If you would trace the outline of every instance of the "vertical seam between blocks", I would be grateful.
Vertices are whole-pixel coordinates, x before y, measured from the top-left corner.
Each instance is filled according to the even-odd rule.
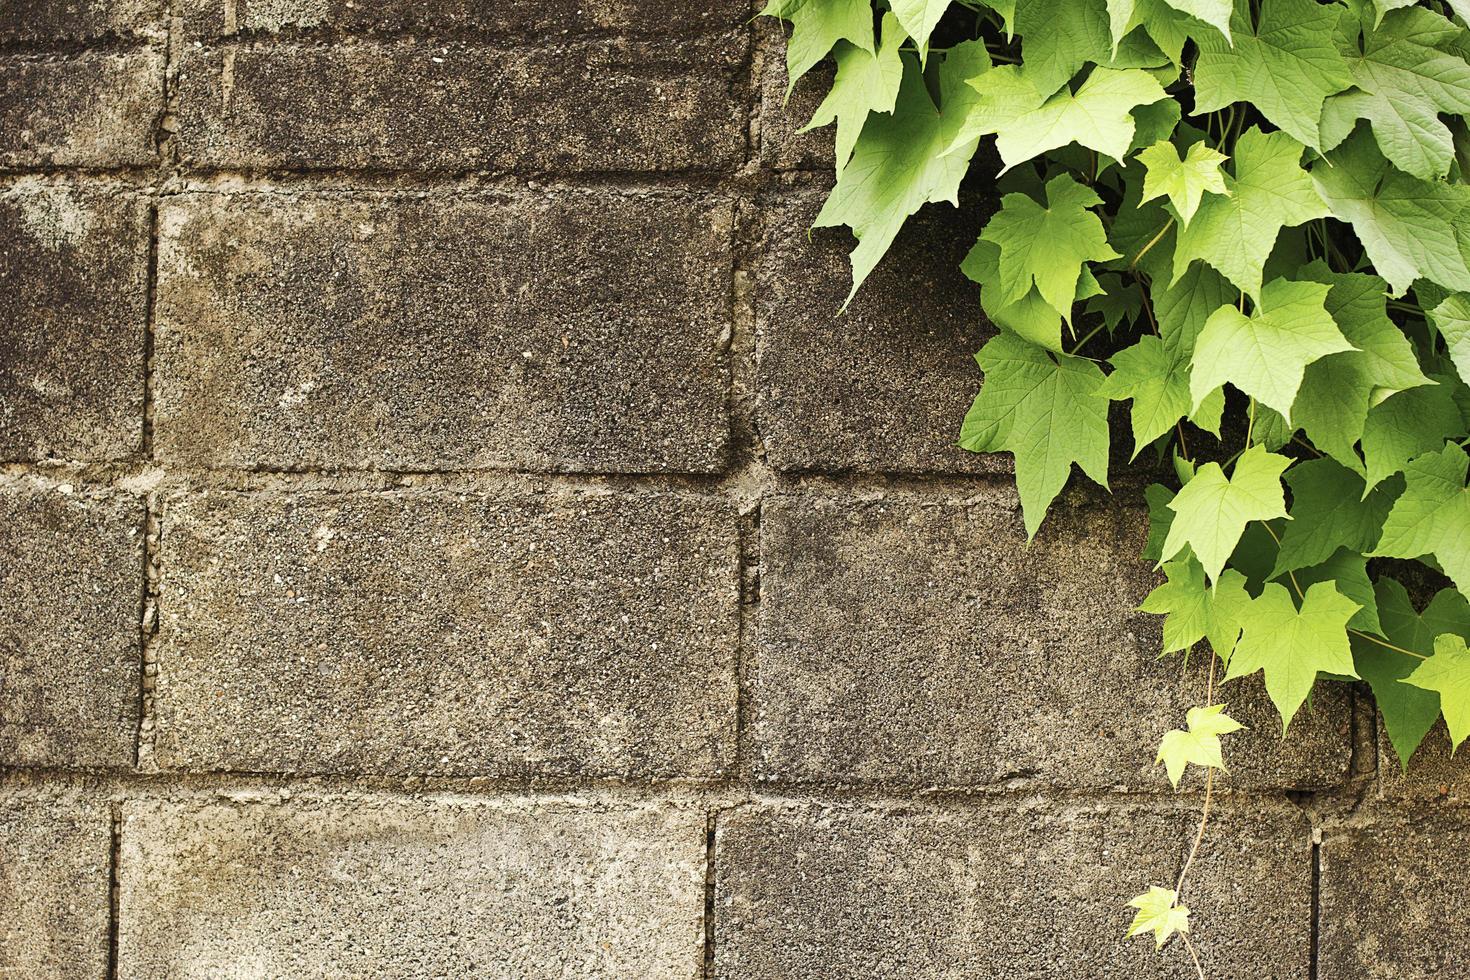
[[[108,914],[106,976],[107,980],[117,980],[119,973],[120,912],[120,878],[119,869],[121,846],[121,804],[115,802],[110,804],[109,823],[108,896]]]
[[[711,980],[715,975],[715,948],[716,860],[716,825],[719,811],[712,808],[707,817],[706,827],[705,872],[703,899],[703,952],[700,976],[703,980]]]
[[[1314,829],[1310,850],[1310,918],[1308,958],[1308,980],[1318,980],[1319,972],[1320,926],[1321,921],[1320,894],[1321,870],[1321,845],[1322,835],[1320,829]]]

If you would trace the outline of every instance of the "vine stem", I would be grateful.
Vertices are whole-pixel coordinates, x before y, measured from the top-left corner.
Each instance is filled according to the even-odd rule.
[[[1165,224],[1153,237],[1134,257],[1129,264],[1129,269],[1133,270],[1144,255],[1154,247],[1167,233],[1174,223],[1172,216]]]
[[[1179,933],[1180,936],[1198,974],[1199,980],[1206,980],[1206,976],[1201,965],[1198,955],[1192,942],[1185,933]]]
[[[1201,846],[1209,819],[1213,786],[1213,767],[1206,766],[1205,793],[1200,823],[1189,853],[1180,873],[1176,887],[1176,903],[1182,895],[1184,883]],[[1217,657],[1212,653],[1210,659],[1210,665],[1205,702],[1207,707],[1213,700],[1213,691]]]

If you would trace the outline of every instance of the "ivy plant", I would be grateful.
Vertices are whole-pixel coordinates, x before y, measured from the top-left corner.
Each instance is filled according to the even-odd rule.
[[[965,450],[1012,453],[1027,537],[1034,537],[1054,500],[1076,473],[1107,488],[1115,434],[1131,441],[1131,464],[1171,475],[1146,489],[1151,529],[1144,555],[1163,575],[1141,608],[1162,615],[1163,653],[1210,652],[1205,700],[1162,738],[1157,758],[1176,787],[1188,765],[1204,768],[1205,814],[1179,882],[1139,895],[1130,934],[1178,937],[1199,969],[1180,892],[1207,822],[1213,774],[1225,767],[1220,739],[1240,727],[1216,700],[1217,683],[1260,673],[1285,731],[1319,682],[1365,681],[1374,691],[1389,739],[1404,766],[1441,715],[1456,749],[1470,734],[1470,456],[1470,108],[1470,0],[772,0],[764,13],[789,22],[789,84],[830,56],[834,80],[807,128],[835,125],[837,181],[815,224],[851,229],[854,295],[911,216],[928,203],[957,205],[963,180],[977,168],[1001,195],[961,265],[995,334],[976,355],[984,380],[959,432]]]

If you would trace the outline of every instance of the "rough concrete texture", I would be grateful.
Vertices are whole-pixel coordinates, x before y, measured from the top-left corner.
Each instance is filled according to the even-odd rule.
[[[726,462],[731,209],[729,205],[689,196],[567,192],[506,197],[401,197],[354,200],[339,197],[193,194],[167,200],[160,217],[158,440],[163,458],[195,465],[237,467],[381,467],[418,470],[484,468],[627,472],[720,470]]]
[[[1027,780],[1069,786],[1167,786],[1153,756],[1159,734],[1183,723],[1184,706],[1203,702],[1206,679],[1197,669],[1182,674],[1180,661],[1159,663],[1159,620],[1133,611],[1157,579],[1136,556],[1147,530],[1144,514],[1116,506],[1081,504],[1061,509],[1028,549],[1014,492],[987,486],[962,503],[895,497],[856,501],[798,494],[769,499],[763,511],[761,625],[753,681],[752,714],[758,773],[763,779],[951,785]],[[1350,750],[1348,699],[1324,690],[1282,744],[1278,718],[1255,680],[1222,688],[1218,695],[1252,731],[1231,739],[1231,782],[1237,786],[1328,787],[1345,778]]]
[[[0,55],[0,166],[21,168],[63,166],[100,168],[149,165],[157,161],[156,123],[163,109],[163,55],[151,49],[119,52],[90,52],[69,56]]]
[[[124,459],[141,449],[144,388],[144,342],[148,296],[149,219],[147,202],[139,196],[65,186],[35,184],[0,193],[0,459],[9,461],[54,458],[91,461]]]
[[[135,37],[152,39],[162,36],[164,0],[0,0],[0,43],[16,44],[77,41]]]
[[[734,750],[738,579],[734,515],[717,499],[684,494],[547,492],[468,497],[440,493],[294,496],[215,494],[170,501],[165,518],[158,696],[158,758],[165,767],[285,772],[628,776],[711,776],[725,771]]]
[[[835,72],[829,64],[819,65],[798,81],[788,96],[788,78],[783,48],[767,46],[759,65],[760,159],[763,165],[774,170],[816,170],[831,173],[835,160],[833,145],[835,127],[830,125],[820,130],[800,132],[808,123],[830,88]],[[761,34],[769,41],[782,35],[776,24],[761,22]]]
[[[64,493],[58,490],[7,486],[0,488],[0,518],[6,558],[0,576],[0,694],[0,768],[12,765],[126,768],[133,763],[139,706],[139,613],[143,591],[143,509],[141,501],[123,496]]]
[[[759,805],[721,814],[716,823],[715,977],[745,980],[795,980],[814,977],[873,978],[1085,978],[1098,980],[1193,976],[1178,942],[1157,955],[1148,941],[1126,940],[1127,900],[1152,884],[1173,883],[1180,869],[1191,816],[1183,811],[1118,800],[1108,803],[1046,806],[1031,802],[941,809],[847,805]],[[1310,827],[1290,806],[1225,806],[1209,840],[1208,859],[1191,870],[1188,904],[1203,923],[1195,936],[1209,976],[1264,980],[1308,977],[1311,885]]]
[[[541,803],[528,806],[362,800],[324,804],[229,801],[190,805],[128,804],[122,825],[119,977],[125,980],[207,977],[222,980],[267,977],[473,977],[697,978],[703,951],[705,818],[697,809],[643,808],[610,811]]]
[[[747,44],[740,33],[666,43],[623,40],[572,41],[552,49],[488,47],[471,43],[365,42],[323,48],[284,43],[258,47],[189,50],[180,66],[180,148],[187,162],[204,167],[556,171],[728,171],[739,165],[745,153],[744,111],[737,102]]]
[[[1462,810],[1421,808],[1408,814],[1408,823],[1393,822],[1324,832],[1321,854],[1321,910],[1323,926],[1318,975],[1322,980],[1439,980],[1470,975],[1470,938],[1462,911],[1470,902],[1470,883],[1463,871],[1470,818]]]
[[[1379,731],[1377,754],[1378,792],[1382,798],[1396,801],[1437,800],[1462,803],[1470,800],[1470,771],[1464,755],[1452,753],[1447,733],[1442,719],[1432,728],[1411,759],[1409,768],[1405,771],[1385,732]]]
[[[108,977],[109,869],[111,854],[111,820],[106,803],[70,798],[0,799],[0,976],[22,980],[103,980]]]

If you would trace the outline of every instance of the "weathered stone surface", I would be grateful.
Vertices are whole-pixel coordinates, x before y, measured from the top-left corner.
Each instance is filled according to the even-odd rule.
[[[1159,661],[1159,618],[1133,611],[1157,580],[1138,555],[1147,530],[1143,512],[1091,503],[1059,507],[1028,549],[1013,489],[994,484],[958,504],[900,496],[858,501],[792,494],[768,500],[763,510],[761,613],[751,704],[757,775],[765,779],[955,785],[1017,780],[1076,788],[1168,787],[1153,757],[1162,732],[1181,726],[1187,707],[1205,702],[1204,657],[1182,672],[1180,660]],[[1240,787],[1327,787],[1342,780],[1349,761],[1349,700],[1341,685],[1323,685],[1282,742],[1279,719],[1256,679],[1224,685],[1216,694],[1250,730],[1230,737],[1228,784]]]
[[[406,803],[360,800],[351,802],[290,804],[129,805],[125,812],[121,852],[120,977],[151,980],[162,977],[504,977],[697,978],[702,944],[705,824],[698,810],[559,808],[553,805],[491,806],[443,801]]]
[[[794,980],[815,977],[926,979],[1084,977],[1095,980],[1193,976],[1185,953],[1177,942],[1159,954],[1148,939],[1124,939],[1130,898],[1157,883],[1172,888],[1198,815],[1115,800],[1091,806],[1005,803],[974,808],[877,808],[768,805],[721,814],[717,821],[716,977],[744,980]],[[1310,937],[1310,829],[1292,809],[1224,806],[1184,890],[1194,914],[1201,959],[1209,976],[1265,980],[1308,977]]]
[[[156,162],[155,124],[163,108],[163,56],[155,50],[137,50],[119,53],[91,52],[69,57],[0,56],[0,167],[81,166],[92,167],[145,166]]]
[[[1321,852],[1321,940],[1319,977],[1323,980],[1439,980],[1470,975],[1470,932],[1462,912],[1470,902],[1470,880],[1465,867],[1466,842],[1470,837],[1470,819],[1452,810],[1416,812],[1413,825],[1382,825],[1324,831]]]
[[[1441,799],[1460,802],[1470,799],[1470,754],[1452,753],[1443,720],[1436,723],[1412,757],[1407,772],[1402,766],[1379,721],[1378,782],[1380,795],[1387,799],[1403,800]]]
[[[694,6],[678,0],[543,0],[533,3],[486,3],[481,0],[379,0],[373,3],[343,0],[183,0],[183,24],[189,35],[213,38],[239,33],[326,30],[337,32],[436,35],[522,33],[540,39],[560,39],[568,34],[607,31],[661,35],[687,35],[738,28],[750,17],[750,5],[742,0],[711,0]]]
[[[979,310],[978,290],[957,269],[977,225],[973,214],[932,207],[913,219],[846,311],[840,312],[852,281],[847,255],[854,243],[846,229],[808,229],[820,208],[821,195],[802,195],[793,199],[768,199],[761,206],[767,221],[758,260],[756,303],[759,331],[760,427],[772,465],[784,470],[845,470],[919,472],[992,470],[1005,465],[998,457],[973,454],[956,447],[960,423],[982,380],[972,356],[991,332]]]
[[[831,87],[835,71],[829,63],[819,65],[798,81],[788,100],[784,42],[778,24],[765,22],[762,31],[764,41],[759,76],[759,106],[760,160],[764,167],[780,170],[819,170],[831,173],[835,162],[834,150],[835,128],[831,126],[805,133],[799,132],[807,123]]]
[[[140,685],[139,620],[143,583],[143,505],[133,498],[73,495],[10,486],[0,490],[0,526],[6,530],[6,565],[0,573],[0,688],[0,765],[127,767],[133,763]]]
[[[52,457],[89,461],[123,459],[139,451],[142,436],[149,224],[146,202],[139,197],[51,185],[34,185],[0,193],[0,460],[30,460]]]
[[[106,804],[54,798],[27,799],[0,798],[0,976],[39,980],[103,980],[107,975],[111,824]]]
[[[209,494],[169,501],[164,518],[157,757],[164,767],[322,773],[705,776],[723,772],[733,755],[738,592],[735,517],[719,499],[678,494],[547,491],[468,497],[436,493],[325,495]]]
[[[0,43],[26,43],[89,40],[112,36],[146,35],[152,37],[162,36],[164,0],[0,0]]]
[[[503,468],[585,471],[714,471],[724,467],[728,437],[725,341],[729,328],[730,208],[689,197],[569,192],[545,197],[347,199],[332,196],[184,195],[167,202],[161,215],[159,310],[157,318],[159,453],[168,460],[208,466],[276,467]]]
[[[746,42],[743,33],[669,43],[601,40],[571,43],[553,50],[454,43],[361,43],[324,47],[279,44],[256,48],[191,49],[182,60],[180,79],[180,148],[187,163],[203,167],[284,168],[384,168],[410,170],[621,171],[724,171],[736,168],[745,156],[745,113],[737,98]]]

